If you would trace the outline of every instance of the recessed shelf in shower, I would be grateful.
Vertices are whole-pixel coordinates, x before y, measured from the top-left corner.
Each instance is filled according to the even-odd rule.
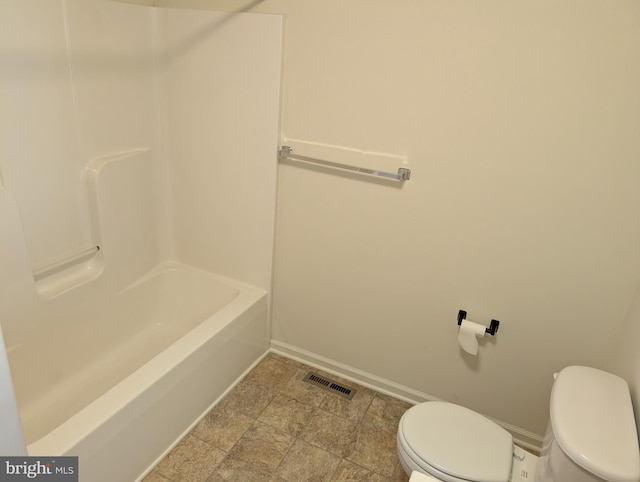
[[[101,249],[99,244],[90,248],[62,258],[47,265],[39,268],[33,271],[34,279],[38,293],[45,298],[52,298],[78,285],[96,278],[102,270],[103,264]]]

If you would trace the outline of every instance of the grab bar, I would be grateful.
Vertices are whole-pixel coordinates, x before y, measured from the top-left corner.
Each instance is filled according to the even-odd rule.
[[[365,174],[380,177],[387,178],[399,181],[406,181],[410,179],[411,174],[411,170],[407,168],[398,168],[397,174],[349,165],[330,161],[322,160],[310,157],[294,154],[292,154],[293,149],[291,146],[283,145],[278,152],[279,159],[289,159],[312,163],[334,168],[346,170]]]

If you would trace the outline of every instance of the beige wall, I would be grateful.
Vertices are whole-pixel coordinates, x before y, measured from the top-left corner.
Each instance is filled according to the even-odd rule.
[[[637,426],[640,427],[640,284],[627,314],[623,330],[613,356],[610,367],[611,371],[626,379],[630,386],[631,394],[634,405]]]
[[[286,15],[281,126],[283,137],[405,156],[413,178],[401,188],[286,163],[280,166],[272,339],[277,346],[403,387],[416,398],[436,397],[460,403],[526,431],[541,434],[545,429],[552,373],[571,363],[607,367],[640,274],[640,188],[640,89],[640,4],[636,1],[564,0],[560,1],[454,0],[266,0],[257,3],[222,0],[157,0],[158,5],[256,11]],[[456,345],[456,313],[463,308],[477,321],[502,320],[497,338],[482,342],[478,358],[468,358]]]

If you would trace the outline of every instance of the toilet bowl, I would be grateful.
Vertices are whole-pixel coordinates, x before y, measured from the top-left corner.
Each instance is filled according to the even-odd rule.
[[[439,482],[434,478],[428,475],[415,471],[413,471],[410,477],[409,482]]]
[[[488,419],[462,406],[443,402],[427,402],[413,407],[404,414],[399,424],[397,440],[400,460],[406,472],[417,471],[432,475],[445,482],[460,482],[507,481],[511,472],[513,443],[511,434]]]
[[[550,404],[550,421],[541,455],[537,456],[514,445],[511,434],[487,418],[464,407],[446,402],[425,402],[410,408],[402,417],[398,426],[397,445],[399,459],[406,473],[418,472],[444,482],[640,482],[640,456],[636,426],[628,386],[621,378],[597,369],[576,366],[566,368],[557,375],[553,386]]]

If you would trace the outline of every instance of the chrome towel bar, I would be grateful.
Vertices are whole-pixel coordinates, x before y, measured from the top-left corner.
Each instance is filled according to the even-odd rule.
[[[410,179],[411,174],[411,170],[407,168],[398,168],[397,174],[377,170],[354,166],[346,164],[323,160],[305,156],[293,154],[293,149],[291,146],[283,145],[278,152],[279,159],[289,159],[311,163],[344,170],[400,181],[406,181]]]

